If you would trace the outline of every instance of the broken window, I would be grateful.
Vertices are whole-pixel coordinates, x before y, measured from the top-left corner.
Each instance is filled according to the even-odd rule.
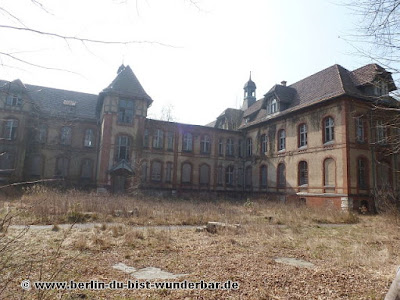
[[[131,124],[133,120],[134,112],[134,104],[133,100],[124,99],[120,99],[118,105],[118,122],[120,123]]]
[[[84,146],[87,147],[93,147],[94,145],[94,134],[93,129],[86,129],[85,133]]]

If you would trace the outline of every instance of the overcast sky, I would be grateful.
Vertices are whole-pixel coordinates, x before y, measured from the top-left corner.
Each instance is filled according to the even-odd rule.
[[[289,85],[305,77],[337,63],[350,70],[357,68],[371,61],[356,54],[354,49],[341,37],[351,34],[359,21],[347,7],[338,4],[340,0],[282,0],[278,1],[260,0],[198,0],[196,6],[187,0],[56,0],[40,0],[47,12],[30,0],[0,0],[0,8],[6,8],[17,20],[0,10],[1,25],[24,26],[39,30],[66,35],[108,41],[144,41],[156,43],[135,43],[127,45],[105,45],[63,40],[20,31],[0,29],[0,52],[13,54],[19,58],[38,65],[67,70],[71,72],[46,70],[20,63],[1,55],[0,79],[11,80],[19,78],[25,83],[98,94],[103,89],[114,79],[120,64],[129,64],[146,91],[155,100],[149,111],[150,117],[158,118],[163,105],[174,105],[174,116],[182,123],[205,124],[213,120],[227,107],[239,108],[243,99],[243,87],[252,71],[252,78],[257,86],[257,98],[261,98],[274,84],[286,80]]]

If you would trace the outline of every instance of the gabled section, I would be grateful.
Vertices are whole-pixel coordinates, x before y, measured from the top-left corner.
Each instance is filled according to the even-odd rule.
[[[206,126],[211,127],[222,129],[231,130],[237,130],[240,126],[243,114],[243,110],[238,109],[229,108],[225,110],[217,117],[216,121],[214,121],[206,125]]]

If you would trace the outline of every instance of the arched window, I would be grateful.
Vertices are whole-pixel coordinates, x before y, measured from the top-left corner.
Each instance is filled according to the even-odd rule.
[[[285,150],[286,144],[286,134],[284,129],[280,129],[282,130],[279,130],[278,135],[278,151],[281,151]]]
[[[234,167],[232,166],[228,166],[225,171],[225,182],[227,186],[232,186],[234,183]]]
[[[117,139],[116,156],[116,160],[118,161],[123,159],[128,160],[130,159],[130,138],[127,136],[118,136]]]
[[[65,157],[58,157],[56,161],[56,165],[55,176],[57,177],[61,177],[63,178],[68,176],[69,164],[69,159]]]
[[[247,166],[246,168],[245,179],[245,184],[247,188],[251,188],[252,186],[252,168],[251,166]]]
[[[247,157],[251,157],[252,155],[252,138],[247,138],[246,143],[246,151]]]
[[[306,161],[300,161],[298,167],[298,185],[301,186],[308,185],[308,165]]]
[[[163,147],[163,138],[164,134],[162,130],[158,129],[157,129],[154,134],[153,139],[153,146],[151,147],[158,149],[162,149]]]
[[[187,184],[191,183],[192,179],[192,165],[189,163],[184,163],[182,166],[182,170],[181,181],[183,184]]]
[[[324,160],[324,186],[328,188],[334,188],[336,183],[336,169],[335,162],[332,158],[328,158]]]
[[[234,142],[232,138],[228,138],[226,142],[226,155],[229,156],[233,156],[234,154]]]
[[[84,146],[87,147],[93,147],[94,145],[94,133],[93,129],[86,129],[85,132]]]
[[[200,146],[200,152],[204,154],[209,154],[211,150],[211,146],[210,137],[207,135],[203,135],[201,139]],[[222,146],[221,149],[223,149]]]
[[[262,134],[264,135],[261,135],[261,154],[263,154],[267,152],[268,150],[268,136],[266,134]]]
[[[367,169],[368,163],[367,159],[360,157],[357,161],[357,176],[359,189],[367,189],[368,187],[368,176]]]
[[[192,134],[190,133],[184,133],[183,138],[183,143],[182,150],[187,152],[191,152],[193,149],[193,141]]]
[[[299,132],[298,133],[298,145],[299,147],[303,147],[307,146],[307,125],[303,123],[304,124],[300,124],[298,128]]]
[[[334,140],[334,119],[331,117],[327,117],[323,120],[324,132],[324,143],[330,142]]]
[[[277,168],[277,186],[280,187],[286,187],[286,178],[285,165],[282,163],[280,163]]]
[[[91,179],[92,178],[93,170],[93,161],[90,159],[85,159],[82,161],[81,172],[81,178],[87,179]]]
[[[210,167],[206,164],[202,164],[200,167],[200,177],[199,181],[200,185],[209,185],[210,181]]]
[[[14,119],[6,119],[4,122],[3,138],[6,140],[10,140],[8,141],[14,140],[17,138],[18,122],[19,124],[18,120]]]
[[[270,114],[276,113],[278,110],[278,106],[277,101],[276,99],[272,99],[270,103]]]
[[[162,163],[159,161],[152,161],[151,166],[151,180],[154,182],[161,182],[162,167]]]
[[[68,126],[65,126],[61,128],[60,143],[63,145],[69,145],[71,144],[72,132],[72,128]]]
[[[260,187],[263,188],[267,188],[267,167],[266,165],[262,165],[260,168]]]

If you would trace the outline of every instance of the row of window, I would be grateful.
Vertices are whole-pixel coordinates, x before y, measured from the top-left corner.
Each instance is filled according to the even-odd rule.
[[[5,140],[12,141],[16,139],[19,125],[19,121],[15,119],[8,119],[4,121],[3,134],[2,136]],[[60,129],[60,144],[65,145],[70,145],[72,141],[72,128],[68,126],[65,126]],[[35,142],[40,143],[46,143],[47,139],[47,126],[43,125],[39,125],[35,133]],[[86,147],[94,147],[95,141],[95,135],[93,129],[90,128],[85,130],[83,145]]]
[[[233,185],[250,187],[253,185],[252,180],[252,166],[246,167],[244,173],[242,168],[236,168],[232,165],[225,167],[219,166],[216,171],[217,181],[217,185],[235,186]],[[323,163],[323,174],[324,186],[329,192],[329,188],[333,192],[336,185],[336,170],[335,161],[331,158],[326,158]],[[367,169],[368,161],[364,158],[358,158],[357,163],[357,180],[359,189],[368,189],[368,176]],[[309,178],[309,170],[307,161],[300,161],[298,164],[298,187],[308,187]],[[155,160],[151,162],[150,171],[150,180],[153,182],[163,182],[163,162]],[[192,164],[186,162],[181,165],[181,184],[193,184]],[[199,185],[210,185],[211,168],[208,164],[203,164],[199,166]],[[277,165],[277,187],[286,188],[286,168],[284,162]],[[259,169],[259,184],[261,188],[268,188],[268,173],[266,165],[261,165]],[[164,177],[166,183],[172,182],[173,166],[172,162],[166,162]],[[145,162],[142,167],[142,179],[147,182],[147,163]]]

